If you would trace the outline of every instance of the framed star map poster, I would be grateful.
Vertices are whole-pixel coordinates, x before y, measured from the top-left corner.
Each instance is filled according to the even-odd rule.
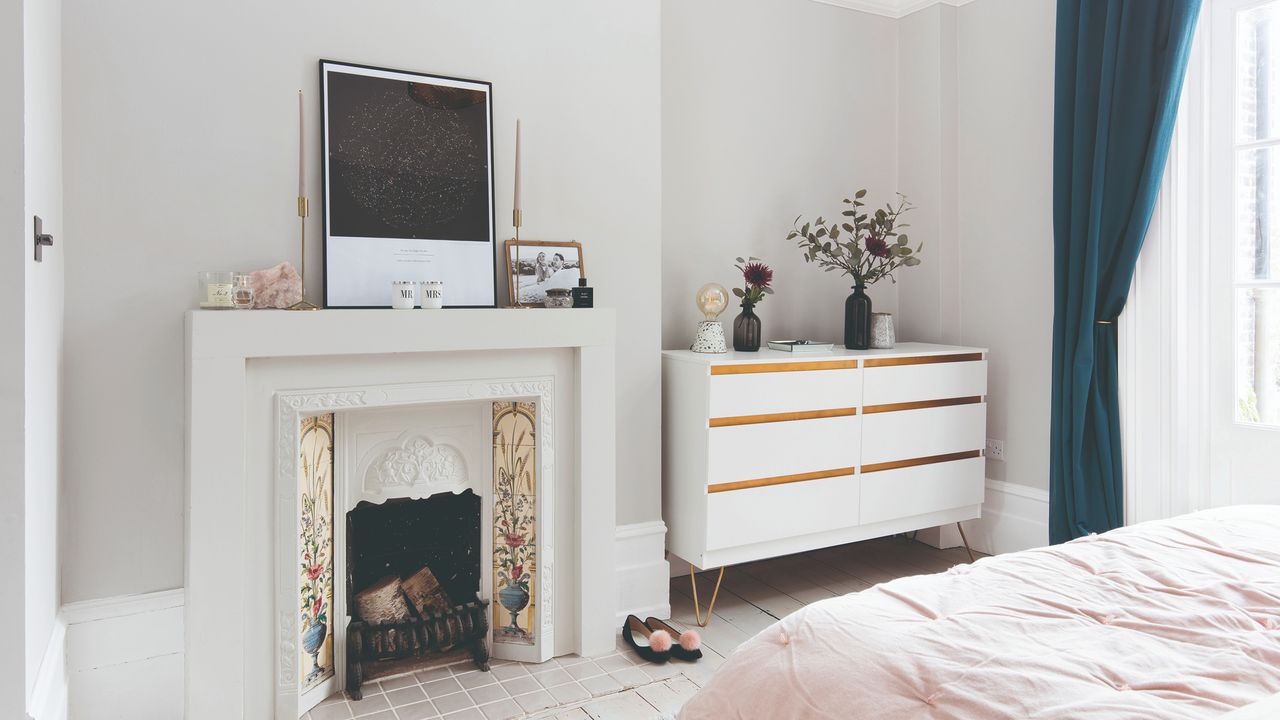
[[[322,60],[320,64],[323,124],[325,299],[326,307],[390,307],[392,281],[443,281],[445,307],[493,307],[496,303],[496,270],[492,132],[492,91],[490,83]]]

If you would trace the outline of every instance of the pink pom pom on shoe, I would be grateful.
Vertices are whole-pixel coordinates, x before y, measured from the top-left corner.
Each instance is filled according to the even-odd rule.
[[[669,633],[663,630],[657,630],[652,633],[649,638],[649,642],[651,649],[657,652],[667,652],[671,650],[674,641]]]
[[[700,636],[695,630],[689,630],[680,634],[679,639],[680,646],[685,650],[691,652],[700,648],[701,640]]]

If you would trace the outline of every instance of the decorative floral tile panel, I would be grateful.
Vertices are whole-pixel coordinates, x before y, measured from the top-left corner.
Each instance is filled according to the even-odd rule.
[[[300,594],[299,598],[300,628],[299,646],[304,651],[299,668],[300,689],[304,691],[329,678],[334,673],[332,613],[334,586],[333,521],[333,438],[334,414],[328,414],[301,419],[299,459],[299,550]]]
[[[534,645],[535,637],[537,560],[536,556],[537,478],[536,445],[536,403],[504,401],[493,403],[494,543],[493,557],[494,587],[493,618],[494,642]]]

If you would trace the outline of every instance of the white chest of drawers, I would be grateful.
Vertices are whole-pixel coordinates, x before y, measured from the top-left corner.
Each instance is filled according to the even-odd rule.
[[[663,352],[663,501],[670,552],[704,569],[745,562],[979,517],[984,490],[986,350],[976,348],[904,343],[891,350],[840,350],[811,355],[772,351],[707,355],[683,351]]]

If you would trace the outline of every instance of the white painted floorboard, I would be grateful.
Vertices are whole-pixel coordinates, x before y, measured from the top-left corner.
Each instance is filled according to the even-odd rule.
[[[446,720],[654,720],[671,717],[708,679],[738,645],[792,612],[816,601],[869,588],[875,584],[904,576],[940,572],[969,560],[963,548],[940,550],[901,538],[879,539],[731,567],[726,572],[710,625],[697,629],[689,577],[671,579],[671,625],[679,630],[698,629],[702,636],[704,657],[694,664],[672,660],[660,666],[642,661],[619,639],[615,653],[595,658],[565,657],[539,664],[494,662],[491,673],[479,673],[468,663],[366,684],[365,699],[356,703],[336,694],[309,713],[306,720],[423,720],[442,717]],[[698,574],[699,597],[705,607],[712,593],[717,572],[707,571]]]

